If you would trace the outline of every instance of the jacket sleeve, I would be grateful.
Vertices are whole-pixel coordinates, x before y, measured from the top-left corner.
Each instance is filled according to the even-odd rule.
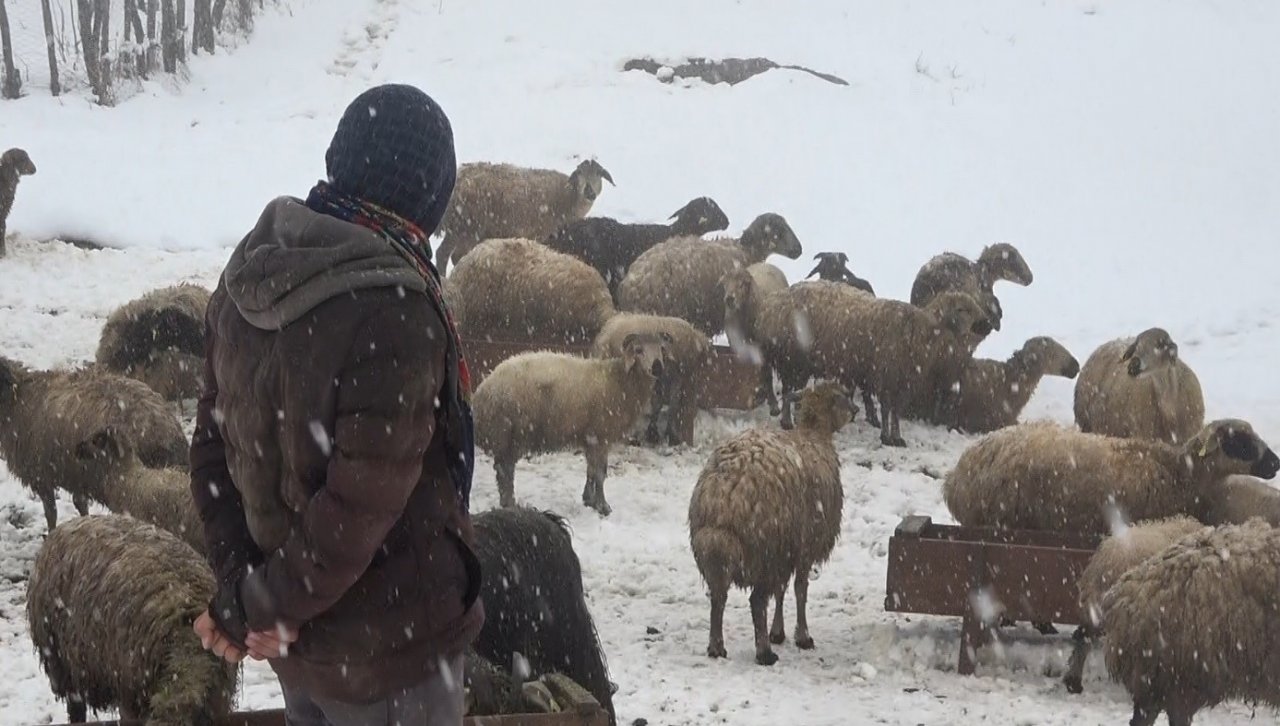
[[[213,354],[217,338],[207,317],[216,314],[217,302],[211,304],[206,320],[206,357],[203,392],[198,403],[196,422],[190,449],[191,493],[204,528],[204,538],[208,559],[219,587],[210,608],[211,614],[225,634],[238,644],[243,644],[245,630],[238,592],[240,582],[247,571],[261,563],[263,556],[250,535],[239,492],[232,482],[227,464],[224,442],[219,429],[217,405],[218,387],[213,364]]]
[[[371,316],[360,328],[337,380],[336,406],[330,456],[324,485],[309,500],[299,526],[266,564],[246,577],[241,592],[248,623],[252,630],[273,630],[279,623],[296,628],[330,608],[359,579],[401,515],[422,474],[424,455],[434,435],[437,394],[443,382],[445,361],[444,330],[440,320],[425,306],[396,306]]]

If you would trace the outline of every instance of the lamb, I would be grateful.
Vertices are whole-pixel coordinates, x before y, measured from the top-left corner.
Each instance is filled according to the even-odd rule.
[[[1122,437],[1149,438],[1176,444],[1186,441],[1204,426],[1205,407],[1200,384],[1194,372],[1179,358],[1178,347],[1164,329],[1150,328],[1134,338],[1114,340],[1100,346],[1087,360],[1075,388],[1074,412],[1077,423],[1083,431]]]
[[[1075,642],[1064,680],[1068,692],[1078,694],[1083,692],[1082,674],[1090,649],[1090,641],[1101,635],[1103,627],[1102,606],[1104,594],[1124,574],[1144,561],[1157,554],[1182,537],[1202,529],[1205,525],[1187,516],[1176,516],[1167,519],[1137,523],[1122,533],[1106,538],[1091,558],[1078,583],[1079,601],[1081,608],[1081,625],[1073,636]]]
[[[474,515],[472,522],[476,533],[476,553],[484,573],[480,593],[489,615],[473,647],[477,653],[497,664],[511,665],[517,653],[527,660],[530,677],[536,678],[551,672],[560,672],[585,687],[610,714],[610,724],[615,723],[612,686],[602,648],[585,598],[580,562],[574,550],[571,535],[564,520],[553,513],[519,507],[492,510]]]
[[[522,239],[488,240],[466,257],[444,283],[444,293],[463,336],[519,342],[558,343],[590,343],[616,311],[603,278],[587,264],[571,256],[556,252],[537,242]]]
[[[760,378],[756,394],[756,403],[768,402],[771,415],[778,415],[780,411],[773,384],[773,368],[770,361],[761,355],[756,321],[761,314],[765,300],[773,293],[787,290],[788,284],[784,273],[776,267],[768,263],[759,263],[730,272],[720,283],[724,289],[725,321],[726,332],[732,347],[739,354],[758,359],[760,363]]]
[[[1047,423],[1021,424],[990,434],[966,450],[944,482],[944,498],[951,513],[961,525],[1007,528],[1108,533],[1109,523],[1118,517],[1130,522],[1196,513],[1225,476],[1244,473],[1270,480],[1280,469],[1280,459],[1246,422],[1227,418],[1208,424],[1202,431],[1180,446],[1146,439],[1124,439],[1080,432]]]
[[[1241,524],[1256,516],[1274,527],[1280,527],[1280,490],[1264,482],[1249,476],[1236,475],[1227,477],[1220,485],[1211,491],[1199,515],[1200,519],[1209,525]]]
[[[972,359],[965,361],[957,379],[935,381],[935,387],[932,393],[912,402],[905,415],[969,433],[986,433],[1017,424],[1017,418],[1045,375],[1073,378],[1080,372],[1080,365],[1067,349],[1050,337],[1041,336],[1030,339],[1006,361]]]
[[[585,217],[602,190],[604,182],[614,183],[610,174],[596,160],[584,160],[569,176],[554,170],[521,167],[509,164],[470,163],[459,166],[456,184],[440,229],[444,236],[436,252],[436,263],[442,278],[446,273],[450,262],[458,263],[478,244],[488,239],[507,238],[543,239],[568,222]]]
[[[847,268],[848,254],[841,252],[820,252],[813,257],[819,262],[815,267],[805,278],[809,279],[817,275],[820,280],[831,282],[842,282],[870,294],[874,295],[874,289],[868,281],[857,276]]]
[[[711,354],[711,341],[686,321],[677,318],[620,313],[609,320],[594,341],[592,354],[598,358],[615,358],[624,355],[623,341],[631,334],[656,334],[670,336],[670,356],[663,361],[663,372],[656,382],[652,408],[645,436],[649,443],[656,444],[664,437],[670,445],[692,444],[695,420],[698,408],[698,387]],[[659,416],[665,406],[669,411],[664,433],[659,424]]]
[[[544,243],[554,250],[577,257],[597,270],[605,280],[616,303],[618,287],[633,262],[643,253],[657,244],[675,237],[686,236],[700,237],[708,233],[726,229],[729,224],[727,216],[710,197],[700,197],[692,200],[669,218],[675,221],[669,224],[627,224],[608,217],[588,217],[570,222],[545,239]]]
[[[1112,679],[1125,685],[1133,700],[1132,726],[1151,726],[1163,710],[1171,726],[1190,726],[1196,711],[1232,699],[1280,707],[1280,644],[1274,622],[1280,583],[1280,531],[1256,520],[1243,524],[1204,529],[1185,537],[1128,572],[1106,594],[1102,605],[1107,631],[1106,665]]]
[[[778,660],[769,643],[782,643],[786,639],[781,606],[787,582],[794,575],[797,616],[794,636],[797,647],[810,650],[815,644],[807,629],[806,603],[810,568],[827,560],[839,535],[843,502],[839,462],[832,440],[833,434],[852,419],[856,409],[835,384],[826,383],[804,392],[800,402],[799,428],[791,432],[753,428],[718,446],[699,476],[690,500],[689,519],[691,548],[700,573],[709,588],[711,605],[708,657],[726,657],[723,635],[723,615],[730,586],[751,589],[750,600],[755,637],[756,663],[771,666]],[[770,597],[776,597],[777,607],[772,627],[767,629],[767,610]]]
[[[623,356],[609,359],[585,359],[566,354],[539,352],[519,354],[500,363],[478,386],[473,396],[477,446],[493,456],[501,504],[505,507],[514,506],[514,473],[516,461],[531,453],[554,451],[574,446],[583,447],[587,464],[587,476],[582,502],[606,517],[611,512],[603,488],[610,446],[622,440],[644,413],[650,410],[656,380],[664,374],[664,361],[669,358],[673,338],[660,334],[630,334],[622,340]]]
[[[101,462],[77,454],[77,446],[95,432],[112,426],[129,433],[145,466],[188,468],[189,445],[177,417],[161,397],[143,383],[95,368],[72,371],[32,371],[12,360],[0,357],[0,450],[11,472],[41,498],[49,530],[57,525],[56,488],[69,490],[78,513],[88,514],[88,500],[103,501],[105,494],[100,486],[104,480]]]
[[[122,719],[142,719],[150,726],[212,725],[230,712],[236,686],[237,668],[204,649],[192,629],[193,620],[205,611],[216,589],[213,574],[201,556],[168,532],[123,515],[96,515],[77,518],[50,531],[35,560],[27,588],[27,616],[32,640],[55,697],[66,700],[70,722],[85,722],[88,709],[118,708]]]
[[[1021,286],[1029,286],[1033,280],[1033,275],[1019,251],[1011,244],[999,243],[985,247],[976,262],[955,253],[943,253],[932,258],[921,267],[913,284],[910,299],[913,305],[924,307],[939,294],[949,291],[965,292],[973,296],[988,309],[990,316],[989,322],[992,330],[1000,330],[1003,312],[993,290],[994,282],[1006,280]],[[967,336],[966,343],[972,352],[984,338],[986,334]]]
[[[202,376],[204,365],[205,312],[211,295],[207,288],[185,283],[152,291],[120,307],[110,315],[102,331],[96,357],[98,364],[111,371],[142,381],[171,402],[198,397],[202,391]]]
[[[932,390],[933,381],[955,379],[970,353],[962,344],[962,335],[989,333],[986,315],[970,295],[959,293],[943,293],[922,309],[904,302],[877,298],[844,286],[848,292],[834,293],[843,286],[825,283],[831,287],[814,290],[837,304],[809,304],[802,307],[809,324],[812,343],[809,355],[815,374],[839,381],[849,388],[857,387],[880,400],[880,440],[885,446],[906,446],[900,432],[900,415],[909,403]]]
[[[36,168],[26,151],[20,148],[11,148],[0,155],[0,259],[6,255],[6,224],[14,202],[17,187],[22,176],[27,176],[36,174]]]
[[[724,299],[723,278],[731,272],[763,261],[771,254],[777,253],[792,259],[798,258],[802,250],[800,242],[784,218],[777,214],[767,213],[755,218],[738,240],[724,239],[703,240],[695,237],[681,237],[658,244],[637,259],[618,288],[619,308],[626,311],[670,316],[685,319],[710,337],[724,331]]]

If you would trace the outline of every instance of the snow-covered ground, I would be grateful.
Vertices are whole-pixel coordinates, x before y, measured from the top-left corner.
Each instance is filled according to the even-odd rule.
[[[76,93],[56,99],[28,84],[29,98],[0,103],[0,147],[25,146],[40,170],[19,187],[8,258],[0,261],[0,353],[36,366],[71,366],[92,358],[101,324],[112,307],[154,286],[187,279],[212,285],[229,250],[275,194],[302,194],[323,172],[323,151],[344,104],[371,83],[406,80],[428,89],[452,116],[462,160],[505,160],[568,170],[579,156],[596,156],[615,176],[593,212],[633,220],[662,219],[695,195],[712,195],[728,213],[735,233],[765,210],[785,215],[806,247],[805,258],[780,264],[795,279],[809,271],[813,251],[843,250],[883,296],[904,298],[920,263],[943,248],[974,254],[993,240],[1017,243],[1037,275],[1030,288],[1000,287],[1006,325],[979,353],[1001,358],[1032,335],[1053,334],[1082,360],[1098,343],[1156,324],[1170,329],[1203,382],[1209,415],[1246,417],[1272,442],[1280,442],[1280,382],[1274,374],[1280,296],[1270,281],[1280,257],[1280,75],[1280,5],[1266,2],[920,2],[731,0],[531,3],[520,0],[290,0],[258,21],[254,39],[232,54],[194,60],[185,87],[156,82],[117,108],[103,110]],[[1124,692],[1106,682],[1100,659],[1090,660],[1084,696],[1068,696],[1058,682],[1071,642],[1010,629],[971,679],[953,672],[960,624],[955,619],[895,616],[882,611],[887,539],[902,515],[922,513],[947,521],[938,480],[972,439],[906,424],[907,450],[884,449],[862,421],[838,435],[847,498],[841,543],[811,589],[810,618],[817,651],[783,646],[773,669],[753,665],[745,593],[730,597],[727,662],[705,658],[708,603],[687,546],[686,499],[712,445],[748,425],[767,425],[759,415],[702,417],[696,447],[673,450],[622,449],[614,454],[608,485],[614,515],[603,521],[578,503],[585,464],[571,453],[539,457],[518,467],[518,497],[569,516],[618,691],[619,718],[659,724],[1120,724],[1129,718]],[[26,635],[23,580],[45,529],[38,503],[0,468],[0,725],[62,720]],[[776,70],[735,87],[660,83],[647,74],[619,72],[623,60],[640,55],[765,56],[843,76],[851,86],[835,86],[801,73]],[[1025,414],[1070,422],[1071,383],[1048,378]],[[270,671],[256,664],[246,668],[240,705],[261,708],[280,703]],[[1252,711],[1234,705],[1203,714],[1197,724],[1247,723]],[[492,470],[482,456],[475,506],[496,503]],[[47,238],[87,238],[122,249],[87,253]]]

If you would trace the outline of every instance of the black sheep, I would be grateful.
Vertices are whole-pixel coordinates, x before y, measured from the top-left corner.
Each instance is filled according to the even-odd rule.
[[[873,295],[875,294],[871,285],[868,281],[858,277],[847,268],[848,256],[842,252],[820,252],[813,257],[819,262],[812,271],[807,275],[806,279],[817,275],[821,280],[833,282],[842,282]]]

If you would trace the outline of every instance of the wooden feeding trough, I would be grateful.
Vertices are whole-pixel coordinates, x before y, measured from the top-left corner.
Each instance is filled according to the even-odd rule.
[[[708,364],[704,367],[698,389],[700,393],[700,407],[707,409],[749,410],[754,408],[754,394],[760,366],[742,360],[727,346],[716,345],[713,349]],[[551,344],[473,339],[464,339],[463,344],[472,376],[472,385],[476,385],[503,360],[525,352],[540,350],[571,354],[583,357],[590,355],[590,345]]]
[[[982,618],[997,615],[1013,620],[1037,623],[1080,624],[1077,583],[1102,538],[1098,535],[1042,531],[975,528],[933,524],[928,516],[911,516],[904,518],[890,539],[885,604],[886,611],[963,617],[958,669],[961,675],[973,674],[975,650],[988,642],[990,634]]]

